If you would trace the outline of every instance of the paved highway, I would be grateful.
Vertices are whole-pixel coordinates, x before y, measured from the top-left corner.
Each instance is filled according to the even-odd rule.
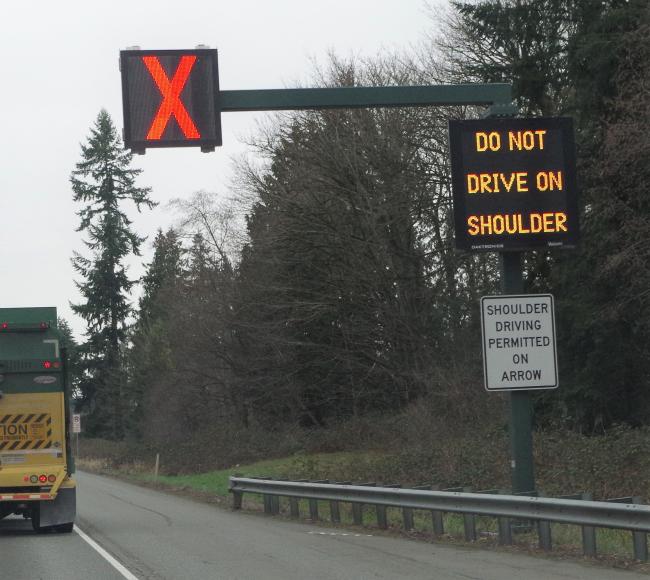
[[[647,580],[648,576],[562,561],[476,549],[460,548],[350,532],[230,511],[106,478],[83,473],[79,477],[79,503],[78,532],[67,535],[33,535],[29,521],[10,519],[0,521],[0,579],[5,580],[257,580],[349,579],[504,580]]]

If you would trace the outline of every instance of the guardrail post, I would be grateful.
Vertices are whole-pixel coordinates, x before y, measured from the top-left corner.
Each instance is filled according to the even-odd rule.
[[[332,523],[340,523],[341,521],[339,502],[335,501],[330,501],[330,519]]]
[[[634,559],[644,562],[648,561],[647,533],[642,531],[633,531],[633,543]],[[641,497],[635,496],[632,499],[632,503],[637,504],[642,504]]]
[[[271,514],[272,510],[270,502],[271,497],[267,494],[263,494],[263,499],[264,513],[267,514]]]
[[[464,537],[466,541],[470,542],[472,541],[476,541],[477,538],[475,520],[475,514],[464,513],[463,517]],[[467,487],[454,487],[452,488],[448,488],[441,490],[448,492],[471,492],[471,488]]]
[[[582,528],[583,555],[590,557],[595,557],[597,554],[596,534],[595,527],[583,525]],[[591,493],[581,493],[581,499],[587,501],[592,501],[593,498]]]
[[[332,523],[340,523],[341,521],[340,509],[340,505],[339,501],[332,500],[330,503],[330,516]],[[336,484],[343,485],[351,485],[352,482],[348,481],[344,481],[342,482],[335,482]]]
[[[632,534],[634,559],[640,561],[644,562],[648,560],[647,533],[642,531],[633,531]],[[609,502],[633,504],[641,504],[641,498],[637,496],[631,497],[624,497],[605,500]]]
[[[352,509],[353,523],[356,525],[363,525],[363,504],[359,502],[352,502]],[[374,487],[377,483],[360,483],[359,486],[369,486]]]
[[[387,506],[376,504],[376,512],[377,524],[380,529],[387,529],[388,525],[387,510]],[[388,488],[399,488],[402,486],[398,484],[387,484],[382,486]]]
[[[309,507],[310,519],[313,521],[318,521],[319,519],[318,506],[318,500],[313,499],[309,499]]]
[[[299,505],[299,501],[298,498],[294,497],[289,497],[289,501],[290,517],[293,519],[299,519],[300,515]]]
[[[475,514],[464,514],[464,536],[466,541],[472,542],[477,540],[476,525]]]
[[[633,534],[633,542],[634,558],[639,561],[644,562],[648,562],[647,534],[645,532],[635,531]]]
[[[538,534],[539,546],[542,550],[547,551],[552,551],[552,540],[550,522],[544,520],[540,520],[537,522],[538,526]]]
[[[444,522],[443,513],[436,510],[431,510],[432,517],[433,533],[439,536],[444,535]]]
[[[272,497],[272,501],[271,505],[272,509],[272,514],[275,515],[279,515],[280,513],[280,496],[278,495],[273,495]],[[277,478],[276,481],[291,481],[287,478]]]
[[[404,529],[407,531],[415,529],[414,520],[413,509],[409,508],[403,508],[402,513]],[[421,485],[410,488],[416,490],[431,490],[431,486],[427,485]]]
[[[352,505],[352,511],[353,523],[356,525],[362,525],[363,521],[363,504],[355,502]]]
[[[289,501],[290,517],[293,519],[300,519],[300,508],[299,499],[295,497],[289,497]],[[297,482],[309,482],[305,479],[300,480],[294,480]]]
[[[415,526],[414,525],[414,521],[413,510],[410,508],[402,508],[402,516],[404,529],[407,531],[413,530]]]
[[[277,495],[270,495],[270,503],[271,515],[278,515],[280,512],[280,497]],[[289,481],[286,479],[274,479],[277,481]]]
[[[387,529],[388,525],[387,520],[387,510],[386,506],[382,505],[376,505],[376,514],[377,524],[378,528],[383,529]]]
[[[402,508],[403,527],[406,531],[413,530],[415,526],[414,525],[414,520],[413,509],[409,508]],[[416,490],[430,490],[432,486],[424,485],[419,486],[415,486],[410,489]]]
[[[243,496],[243,492],[232,490],[233,498],[233,510],[239,510],[242,508]]]
[[[444,534],[444,525],[443,512],[436,510],[431,510],[433,531],[434,535],[440,536]],[[432,485],[431,489],[436,491],[439,490],[439,486]]]
[[[318,500],[316,499],[308,499],[309,503],[310,519],[313,521],[319,521]],[[329,483],[329,480],[315,480],[310,483],[325,483],[325,484]]]
[[[272,512],[271,500],[271,496],[267,494],[262,494],[263,504],[263,510],[265,514],[271,514]],[[252,476],[251,479],[271,480],[273,479],[265,476]]]
[[[545,551],[552,551],[552,542],[551,525],[549,521],[545,520],[538,520],[537,522],[538,542],[539,548]],[[544,493],[539,492],[538,497],[544,497]]]
[[[499,545],[512,545],[513,543],[511,524],[510,518],[504,517],[497,517]],[[501,489],[498,493],[502,495],[508,494],[509,493]]]

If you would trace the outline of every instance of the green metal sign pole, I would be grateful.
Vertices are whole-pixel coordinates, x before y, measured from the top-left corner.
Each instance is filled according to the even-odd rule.
[[[530,392],[526,390],[514,391],[509,392],[510,402],[510,417],[509,423],[511,454],[511,486],[514,493],[532,492],[536,490],[534,472],[532,426],[533,412]],[[522,265],[523,253],[517,252],[500,252],[501,272],[501,290],[503,295],[516,295],[524,293]],[[495,104],[488,109],[487,117],[498,115],[507,116],[513,116],[517,113],[514,105]]]
[[[491,105],[491,114],[514,114],[511,102],[511,85],[506,83],[412,86],[315,88],[244,90],[220,90],[218,94],[220,112],[270,111],[289,110],[380,107],[433,106],[474,105]]]
[[[510,391],[510,430],[511,452],[511,473],[512,489],[514,493],[534,491],[535,487],[533,456],[532,425],[532,404],[530,392],[526,390],[516,391]],[[523,294],[522,252],[501,252],[501,282],[503,294]]]

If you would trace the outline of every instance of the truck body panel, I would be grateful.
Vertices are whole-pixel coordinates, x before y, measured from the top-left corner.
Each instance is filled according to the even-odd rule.
[[[35,529],[62,527],[71,530],[75,515],[76,485],[72,476],[74,470],[70,442],[70,418],[68,385],[64,353],[60,347],[55,308],[24,308],[0,309],[0,518],[12,513],[21,514],[32,518]]]

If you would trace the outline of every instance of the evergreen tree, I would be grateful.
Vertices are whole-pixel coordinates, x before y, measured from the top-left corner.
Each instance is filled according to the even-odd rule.
[[[202,233],[195,233],[192,239],[192,243],[188,252],[189,253],[188,276],[191,282],[196,283],[203,284],[209,276],[210,268],[210,255]]]
[[[580,161],[582,188],[585,210],[582,219],[582,243],[577,252],[563,258],[553,272],[554,292],[562,298],[557,302],[562,316],[559,336],[562,352],[560,372],[569,380],[558,395],[561,403],[550,410],[555,417],[562,412],[580,426],[597,429],[622,421],[635,425],[648,424],[650,418],[650,293],[649,253],[647,241],[650,234],[650,202],[646,184],[650,175],[648,125],[650,110],[648,92],[650,45],[650,8],[645,1],[624,2],[587,29],[581,48],[582,60],[587,71],[580,84],[583,95],[580,110],[589,117],[580,124],[588,130],[592,145],[583,149]],[[601,96],[601,102],[589,90],[589,86]],[[595,69],[607,65],[607,74]]]
[[[152,262],[148,265],[147,270],[142,279],[143,294],[139,302],[139,321],[141,326],[148,319],[153,319],[163,315],[158,309],[158,300],[160,292],[168,285],[172,284],[182,276],[183,270],[183,249],[178,234],[174,229],[169,229],[165,234],[160,228],[153,243],[154,253]]]
[[[569,43],[574,34],[573,3],[565,0],[483,0],[479,2],[451,2],[454,12],[447,33],[441,41],[450,65],[450,73],[456,82],[509,82],[513,84],[513,95],[523,115],[552,115],[562,111],[569,93],[567,53]],[[593,0],[588,0],[583,4],[595,4]]]
[[[128,373],[129,377],[127,422],[126,429],[138,438],[142,437],[145,431],[144,421],[146,417],[146,401],[153,398],[156,393],[160,396],[161,378],[173,368],[173,364],[169,342],[172,335],[168,326],[169,311],[171,306],[178,301],[181,280],[183,275],[183,257],[184,251],[177,232],[171,229],[166,233],[159,229],[153,243],[154,255],[142,279],[143,293],[139,301],[138,319],[131,329],[130,346],[128,353]]]
[[[74,201],[86,204],[78,213],[81,220],[78,230],[85,232],[87,238],[84,242],[91,252],[90,258],[75,253],[72,264],[83,281],[76,282],[83,299],[81,303],[72,305],[73,311],[84,319],[87,325],[87,342],[83,345],[84,375],[80,387],[83,405],[89,409],[88,430],[94,434],[119,438],[124,435],[122,387],[124,383],[121,351],[125,341],[127,318],[132,311],[127,297],[135,281],[128,278],[124,261],[131,254],[140,255],[140,245],[145,240],[131,229],[132,223],[122,208],[125,201],[133,201],[139,212],[143,205],[150,208],[155,205],[149,197],[150,189],[137,187],[135,181],[141,170],[130,168],[132,154],[123,149],[115,127],[108,113],[102,109],[91,131],[87,143],[81,145],[81,158],[71,176]]]

